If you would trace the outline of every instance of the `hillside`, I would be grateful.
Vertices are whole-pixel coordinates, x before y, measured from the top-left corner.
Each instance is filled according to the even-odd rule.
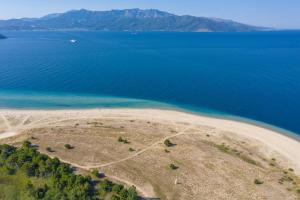
[[[234,32],[257,31],[263,30],[264,28],[247,25],[232,21],[212,18],[198,17],[186,15],[180,16],[153,9],[146,10],[136,9],[101,11],[92,11],[81,9],[83,10],[75,10],[64,13],[56,14],[52,14],[39,18],[28,18],[4,20],[0,20],[0,29],[5,30],[87,30],[110,31],[167,31],[190,32]]]

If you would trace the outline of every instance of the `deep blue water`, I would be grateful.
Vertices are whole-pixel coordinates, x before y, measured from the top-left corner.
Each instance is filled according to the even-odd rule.
[[[268,123],[300,134],[300,32],[293,32],[235,33],[137,33],[65,32],[3,32],[10,39],[0,40],[0,107],[16,107],[20,108],[45,107],[49,108],[66,107],[127,107],[166,107],[174,105],[192,110],[196,110],[226,113]],[[76,39],[78,43],[70,44],[69,39]],[[108,98],[101,101],[103,96]]]

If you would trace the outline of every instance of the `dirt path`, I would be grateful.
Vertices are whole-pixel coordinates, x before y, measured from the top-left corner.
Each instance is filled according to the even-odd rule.
[[[7,119],[2,113],[1,116],[1,117],[3,120],[8,129],[11,129],[12,128]]]
[[[86,170],[96,169],[104,167],[106,167],[132,159],[138,156],[154,147],[159,144],[163,143],[166,139],[170,139],[181,135],[188,134],[190,134],[185,131],[195,128],[193,124],[191,124],[178,133],[173,135],[167,136],[147,147],[141,150],[133,155],[127,157],[116,161],[103,164],[84,165],[80,165],[76,163],[71,162],[67,160],[61,159],[63,158],[58,157],[61,162],[67,163],[75,167]],[[116,180],[129,186],[135,186],[138,192],[144,197],[152,197],[156,195],[152,192],[147,191],[141,188],[132,182],[129,181],[115,176],[109,175],[106,174],[107,177],[113,180]],[[49,156],[53,158],[58,156]],[[41,153],[45,153],[47,152],[43,152]]]

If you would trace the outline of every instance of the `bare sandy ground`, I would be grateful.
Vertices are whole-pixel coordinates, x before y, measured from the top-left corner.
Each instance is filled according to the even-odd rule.
[[[266,151],[270,150],[275,151],[287,158],[289,165],[292,165],[300,173],[300,142],[279,132],[250,124],[231,120],[208,117],[170,110],[146,109],[91,109],[89,110],[0,110],[0,115],[3,120],[2,129],[6,130],[1,132],[0,128],[0,139],[2,139],[14,136],[24,129],[34,127],[34,124],[24,125],[25,119],[18,126],[14,126],[8,123],[4,115],[13,115],[15,114],[29,116],[38,116],[42,115],[47,118],[47,117],[51,118],[52,115],[61,115],[66,117],[63,120],[75,118],[85,118],[105,116],[109,118],[110,114],[113,117],[119,116],[124,118],[128,117],[132,117],[137,119],[150,120],[155,118],[156,120],[178,122],[185,122],[197,126],[197,125],[204,126],[209,126],[223,131],[232,132],[245,137],[254,139],[267,146]],[[35,122],[37,126],[40,124]]]
[[[199,194],[204,199],[244,199],[249,196],[249,199],[295,199],[300,196],[296,193],[288,193],[292,190],[296,191],[300,183],[289,171],[288,175],[294,178],[294,183],[286,180],[282,185],[280,179],[288,176],[283,172],[292,167],[299,176],[300,168],[300,142],[279,132],[250,124],[231,120],[220,119],[169,110],[147,109],[91,109],[89,110],[0,110],[0,143],[8,143],[15,144],[24,140],[28,139],[39,146],[40,151],[60,158],[64,162],[69,163],[78,168],[85,170],[98,169],[103,172],[110,178],[129,185],[135,185],[142,196],[150,197],[159,197],[163,199],[199,199]],[[166,153],[164,143],[165,139],[169,139],[178,145],[169,149],[171,153]],[[265,182],[263,186],[257,186],[252,182],[256,178],[262,178]],[[116,140],[121,136],[131,141],[128,145],[121,144]],[[171,171],[166,167],[173,162],[181,167],[175,171]],[[66,142],[76,146],[73,150],[68,151],[63,147]],[[231,148],[230,153],[223,152],[223,142]],[[52,147],[55,151],[51,153],[46,151],[46,147]],[[260,164],[251,164],[252,159],[260,162]],[[179,179],[180,185],[174,185],[174,180]],[[128,151],[129,147],[133,147],[135,151]]]

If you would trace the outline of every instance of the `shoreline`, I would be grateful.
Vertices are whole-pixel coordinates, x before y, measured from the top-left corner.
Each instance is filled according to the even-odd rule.
[[[223,131],[227,134],[231,134],[243,137],[257,141],[257,145],[261,147],[263,144],[268,152],[273,151],[278,153],[288,160],[289,165],[292,165],[299,174],[300,170],[300,141],[293,137],[285,133],[258,125],[230,119],[226,119],[201,115],[176,110],[164,109],[140,108],[96,108],[92,109],[60,109],[56,110],[42,109],[32,109],[28,110],[22,109],[0,109],[0,114],[26,114],[30,115],[41,114],[45,114],[49,115],[54,114],[80,115],[79,119],[82,117],[93,117],[110,116],[127,117],[139,119],[154,119],[164,121],[172,121],[188,123],[197,126],[208,126]],[[12,132],[11,129],[3,132],[5,133]],[[0,133],[0,140],[5,138],[2,138]]]

